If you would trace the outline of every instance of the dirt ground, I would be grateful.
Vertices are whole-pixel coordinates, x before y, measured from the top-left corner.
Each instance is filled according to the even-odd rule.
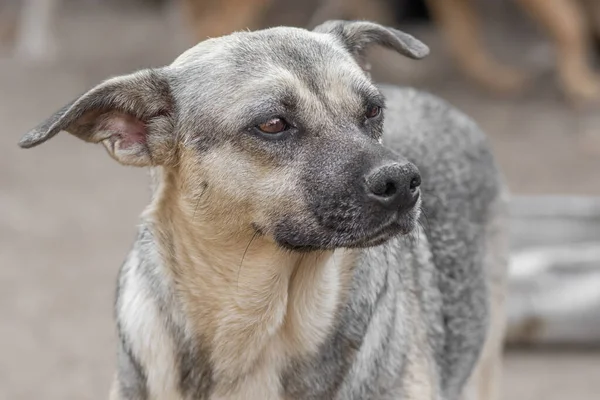
[[[114,363],[114,339],[112,308],[116,273],[134,237],[137,216],[148,200],[147,177],[145,171],[117,166],[101,148],[88,145],[63,134],[39,148],[24,152],[15,145],[21,135],[81,92],[108,76],[167,63],[187,46],[184,34],[163,18],[153,14],[117,14],[98,11],[93,14],[74,13],[63,17],[57,27],[62,51],[58,63],[36,66],[5,57],[0,60],[0,283],[0,399],[106,399]],[[386,53],[376,72],[380,78],[424,88],[446,98],[474,117],[489,134],[498,158],[514,193],[600,194],[600,139],[594,143],[593,134],[600,135],[600,116],[574,112],[565,107],[554,86],[553,76],[547,66],[548,54],[545,43],[521,42],[502,49],[503,56],[538,70],[537,84],[519,99],[496,99],[466,85],[445,57],[436,32],[420,28],[415,31],[432,45],[433,56],[417,64]],[[507,355],[503,381],[504,399],[595,400],[600,392],[600,353],[589,352],[512,351]]]

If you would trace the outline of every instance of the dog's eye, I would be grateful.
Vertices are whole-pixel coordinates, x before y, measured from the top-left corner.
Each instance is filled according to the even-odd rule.
[[[288,129],[288,125],[286,121],[280,118],[274,118],[266,122],[258,125],[257,128],[262,132],[266,134],[277,134],[282,132]]]
[[[371,119],[376,117],[380,115],[381,111],[381,107],[379,106],[370,106],[367,110],[366,115],[365,113],[366,118]]]

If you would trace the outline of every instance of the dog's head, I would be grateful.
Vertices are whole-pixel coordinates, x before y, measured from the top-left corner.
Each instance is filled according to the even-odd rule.
[[[288,249],[301,250],[372,246],[413,228],[418,217],[420,176],[416,167],[381,144],[385,100],[358,63],[365,49],[372,44],[385,46],[411,58],[421,58],[428,53],[427,47],[407,34],[369,22],[329,21],[311,31],[282,27],[253,32],[240,32],[203,42],[183,54],[169,66],[110,79],[77,98],[24,137],[19,144],[26,148],[38,145],[64,130],[86,141],[104,144],[110,155],[122,164],[140,166],[161,166],[176,176],[186,198],[206,215],[218,216],[221,229],[252,229]]]

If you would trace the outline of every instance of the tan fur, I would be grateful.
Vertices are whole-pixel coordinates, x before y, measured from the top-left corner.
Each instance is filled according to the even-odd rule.
[[[490,295],[490,320],[487,337],[481,354],[463,394],[464,400],[497,400],[501,398],[500,390],[504,344],[505,343],[506,321],[505,299],[507,288],[508,260],[506,256],[509,246],[507,238],[507,213],[508,193],[496,204],[496,209],[492,211],[495,218],[489,224],[487,230],[487,246],[485,265],[487,269]]]
[[[114,378],[113,378],[109,393],[109,400],[117,400],[121,399],[118,377],[117,378],[116,373]]]
[[[430,361],[419,349],[417,345],[411,347],[411,351],[408,355],[408,362],[402,389],[405,400],[437,399],[437,395],[435,389],[437,383],[432,379],[435,375]],[[420,343],[425,344],[425,342]]]
[[[420,285],[414,281],[411,283],[412,289],[408,295],[409,306],[407,311],[411,315],[408,317],[411,321],[412,331],[408,334],[413,338],[408,341],[412,344],[408,349],[406,371],[403,380],[402,387],[403,397],[407,400],[438,399],[439,394],[436,389],[440,386],[437,381],[434,362],[428,354],[431,354],[431,349],[428,342],[426,322],[421,318],[425,314],[421,308],[421,303],[415,291],[420,290]],[[426,246],[422,246],[421,251],[431,256]]]
[[[253,204],[244,201],[249,198],[262,203],[269,202],[279,209],[286,200],[281,191],[282,182],[294,182],[293,178],[280,171],[260,171],[260,165],[243,157],[230,148],[221,148],[206,156],[200,169],[197,157],[183,150],[180,165],[163,171],[158,194],[146,214],[153,222],[160,243],[173,245],[160,249],[194,335],[209,343],[217,385],[213,399],[278,399],[280,368],[290,357],[314,353],[329,331],[349,281],[355,253],[348,250],[305,255],[282,251],[270,240],[251,231],[248,220],[268,217],[254,214]],[[228,187],[227,181],[244,182],[244,174],[262,175],[263,191],[250,193],[242,186]],[[196,198],[208,199],[197,206]],[[239,160],[233,166],[225,160]],[[204,179],[205,185],[200,185],[197,179]]]
[[[496,282],[491,289],[492,290],[490,316],[491,321],[488,331],[488,335],[478,363],[465,390],[465,400],[496,400],[500,399],[500,390],[502,366],[506,321],[504,306],[504,284],[500,282]]]

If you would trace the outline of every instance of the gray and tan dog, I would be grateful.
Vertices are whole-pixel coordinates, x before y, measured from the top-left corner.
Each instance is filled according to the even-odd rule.
[[[205,41],[186,52],[169,66],[110,79],[76,99],[20,140],[21,147],[35,147],[64,130],[86,141],[104,144],[110,155],[122,164],[151,167],[154,185],[152,202],[143,214],[139,236],[120,273],[116,311],[119,340],[119,362],[111,399],[494,399],[504,327],[502,307],[506,258],[504,230],[505,198],[501,179],[482,133],[470,119],[433,96],[408,89],[374,86],[357,62],[369,45],[382,45],[414,59],[427,55],[428,47],[407,34],[369,22],[328,21],[313,31],[282,27],[253,32],[241,32]]]

